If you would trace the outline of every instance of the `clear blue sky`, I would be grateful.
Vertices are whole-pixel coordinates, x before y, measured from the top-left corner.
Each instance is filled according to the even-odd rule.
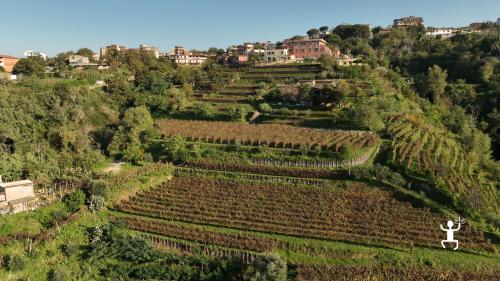
[[[211,46],[222,48],[247,41],[277,41],[298,34],[303,34],[310,28],[326,25],[335,26],[341,23],[362,23],[385,26],[391,24],[394,18],[412,15],[423,16],[426,26],[463,26],[475,21],[496,20],[500,15],[500,0],[473,1],[469,0],[386,0],[280,0],[254,0],[246,1],[230,0],[172,0],[168,1],[152,0],[88,0],[84,1],[66,0],[4,0],[2,4],[2,33],[0,41],[0,53],[21,56],[25,49],[39,50],[51,55],[68,50],[75,50],[81,47],[88,47],[96,51],[102,46],[114,43],[134,47],[143,44],[158,46],[162,51],[167,51],[177,44],[190,49],[206,49]]]

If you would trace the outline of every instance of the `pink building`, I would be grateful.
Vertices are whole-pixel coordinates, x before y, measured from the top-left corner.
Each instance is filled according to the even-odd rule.
[[[297,58],[319,58],[322,54],[337,56],[341,55],[339,50],[333,50],[328,47],[326,41],[322,39],[287,39],[282,43],[282,47],[288,49],[288,55],[293,56]]]

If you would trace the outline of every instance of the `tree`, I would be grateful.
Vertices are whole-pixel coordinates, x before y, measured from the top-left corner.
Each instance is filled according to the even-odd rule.
[[[241,105],[236,105],[229,107],[228,111],[231,121],[233,121],[241,123],[245,123],[246,121],[246,119],[247,111],[245,107]]]
[[[342,113],[342,120],[348,124],[356,128],[361,129],[368,129],[372,131],[379,131],[383,129],[385,125],[379,113],[376,108],[372,105],[368,103],[361,103],[347,109]]]
[[[473,104],[476,98],[477,94],[475,90],[473,85],[465,83],[464,79],[458,79],[456,83],[449,84],[446,90],[446,95],[451,98],[454,104],[459,105],[465,107]]]
[[[436,103],[441,97],[445,92],[447,84],[446,80],[447,76],[447,71],[441,69],[438,65],[434,65],[428,68],[428,73],[426,78],[427,90],[428,95],[430,99]]]
[[[368,25],[358,24],[353,25],[347,24],[343,24],[336,26],[333,31],[333,33],[339,36],[344,40],[350,38],[354,38],[369,39],[371,34],[370,28]]]
[[[203,118],[204,119],[209,119],[213,117],[214,113],[214,111],[211,105],[207,103],[199,102],[198,102],[193,105],[193,113],[197,116],[199,116]]]
[[[1,73],[5,72],[5,68],[2,66],[0,66],[0,73]]]
[[[318,29],[314,28],[312,29],[311,29],[307,31],[307,35],[311,37],[311,36],[319,34],[320,32]]]
[[[19,75],[34,76],[43,77],[45,69],[45,62],[43,58],[37,57],[32,57],[28,58],[21,58],[15,65],[13,69],[13,74]]]
[[[80,48],[77,52],[76,54],[81,56],[85,56],[85,57],[89,58],[90,61],[94,61],[93,56],[94,52],[91,49],[87,48]]]
[[[156,135],[156,131],[154,127],[154,122],[148,109],[144,106],[130,108],[126,111],[119,127],[113,138],[109,148],[110,152],[116,156],[121,155],[127,160],[133,162],[141,161],[144,153],[143,152],[141,144],[149,138]]]
[[[342,39],[339,35],[333,34],[326,34],[324,38],[325,41],[330,44],[337,46],[339,46],[342,41]]]

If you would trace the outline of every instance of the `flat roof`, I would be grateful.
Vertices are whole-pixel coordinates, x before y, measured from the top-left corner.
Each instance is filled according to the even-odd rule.
[[[29,180],[19,180],[21,181],[8,182],[0,183],[0,187],[7,188],[23,185],[29,184],[33,184],[33,181]]]
[[[0,58],[8,58],[13,59],[17,59],[19,58],[8,55],[0,55]]]

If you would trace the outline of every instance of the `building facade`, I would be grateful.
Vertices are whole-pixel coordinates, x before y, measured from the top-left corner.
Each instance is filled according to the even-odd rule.
[[[451,28],[440,28],[436,29],[429,31],[426,32],[425,35],[434,37],[439,36],[440,36],[444,38],[449,38],[455,35],[458,31],[458,30]]]
[[[274,45],[270,45],[269,44],[268,49],[265,50],[263,58],[263,62],[291,62],[295,61],[295,56],[293,55],[289,55],[289,50],[286,48],[282,47],[278,47]]]
[[[184,47],[180,46],[176,46],[172,49],[170,53],[166,54],[166,57],[173,61],[174,62],[179,65],[200,65],[204,63],[208,58],[209,57],[205,54],[194,54],[190,52],[187,51]]]
[[[0,214],[17,213],[34,209],[35,207],[34,200],[35,198],[33,181],[29,180],[24,180],[12,182],[3,183],[0,176]]]
[[[68,63],[70,66],[74,66],[80,64],[89,64],[90,62],[89,58],[85,56],[77,55],[69,55],[68,58]]]
[[[15,65],[18,61],[19,59],[15,57],[7,55],[0,55],[0,66],[4,68],[5,72],[10,73],[12,72]]]
[[[125,46],[121,46],[115,44],[104,47],[101,47],[100,50],[100,54],[99,52],[100,58],[104,58],[107,54],[109,52],[113,50],[120,52],[128,50],[129,49]]]
[[[140,51],[144,51],[149,52],[155,56],[157,58],[159,58],[160,54],[160,52],[159,48],[155,47],[153,47],[145,45],[140,45],[139,48]]]
[[[31,50],[27,50],[25,51],[24,52],[24,58],[37,57],[43,58],[45,60],[47,59],[47,55],[44,53],[36,51]]]
[[[298,59],[303,59],[308,58],[315,59],[319,58],[322,54],[337,56],[341,53],[337,50],[333,50],[328,47],[326,41],[322,39],[288,39],[282,42],[282,48],[288,49],[288,55],[293,56]]]

